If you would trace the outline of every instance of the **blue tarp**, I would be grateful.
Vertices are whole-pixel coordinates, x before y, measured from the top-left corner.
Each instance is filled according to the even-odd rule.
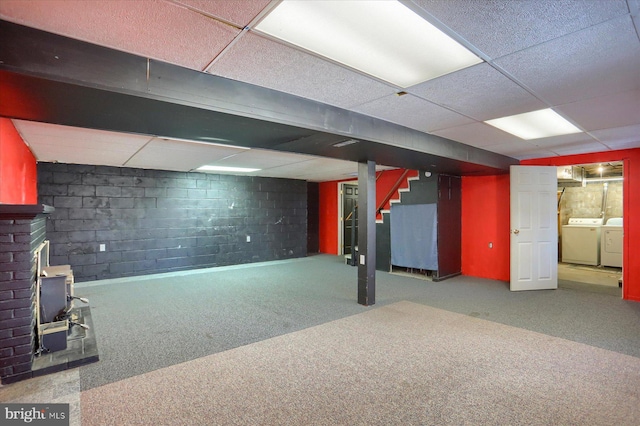
[[[392,204],[390,214],[391,260],[391,264],[397,266],[434,271],[438,269],[437,242],[437,204],[408,205]]]

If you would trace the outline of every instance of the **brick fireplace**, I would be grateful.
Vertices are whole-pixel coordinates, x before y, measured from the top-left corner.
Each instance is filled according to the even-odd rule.
[[[3,384],[10,383],[32,377],[32,369],[36,344],[35,321],[36,266],[34,261],[35,251],[46,238],[46,219],[48,214],[54,211],[53,207],[45,205],[14,205],[0,204],[0,377]]]

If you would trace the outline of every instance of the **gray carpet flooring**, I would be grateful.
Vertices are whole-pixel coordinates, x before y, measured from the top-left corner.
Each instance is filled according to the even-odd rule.
[[[640,358],[640,304],[621,300],[619,295],[596,291],[570,283],[561,283],[558,290],[510,293],[507,283],[461,276],[437,283],[379,272],[376,278],[376,306],[364,307],[356,303],[357,271],[335,256],[321,255],[300,259],[173,274],[76,284],[76,294],[89,298],[101,362],[81,367],[81,389],[86,390],[177,364],[182,363],[365,312],[402,301],[408,301],[598,347]]]
[[[636,425],[640,412],[640,359],[574,342],[485,320],[409,302],[398,302],[341,319],[165,368],[85,391],[81,393],[82,425],[470,425]]]

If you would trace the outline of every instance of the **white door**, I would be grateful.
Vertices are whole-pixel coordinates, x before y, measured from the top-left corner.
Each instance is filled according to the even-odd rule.
[[[510,291],[553,289],[557,288],[558,239],[557,218],[557,180],[556,167],[538,166],[510,166],[510,224],[511,228],[510,243],[511,258],[510,263]]]

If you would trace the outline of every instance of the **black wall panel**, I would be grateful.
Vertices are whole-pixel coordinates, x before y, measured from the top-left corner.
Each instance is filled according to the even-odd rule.
[[[438,175],[439,186],[438,215],[438,270],[434,280],[438,280],[457,275],[461,273],[461,177]]]
[[[39,202],[56,207],[47,222],[47,237],[51,243],[51,264],[71,264],[76,281],[84,281],[300,257],[307,255],[307,182],[296,180],[151,170],[98,166],[40,163],[38,167],[38,184]],[[99,251],[102,243],[106,251]]]

